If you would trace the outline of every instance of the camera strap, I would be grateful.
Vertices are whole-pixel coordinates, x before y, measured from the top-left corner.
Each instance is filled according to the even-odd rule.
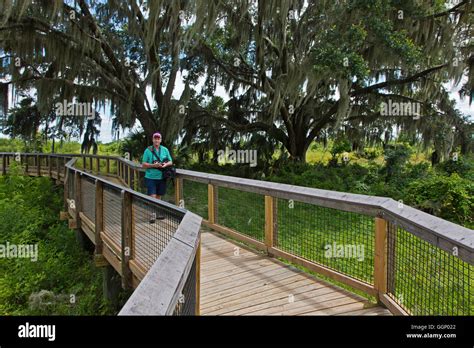
[[[161,163],[161,159],[157,155],[155,151],[155,148],[152,146],[150,146],[149,149],[157,160]],[[160,148],[160,154],[161,152],[161,146]]]

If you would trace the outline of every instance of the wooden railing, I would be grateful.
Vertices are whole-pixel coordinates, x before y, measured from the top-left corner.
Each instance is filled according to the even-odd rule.
[[[374,297],[394,314],[401,315],[474,315],[474,231],[431,215],[386,197],[379,197],[324,190],[178,169],[173,201],[203,216],[205,225],[219,232],[257,248],[271,256],[279,258],[335,280]],[[124,183],[140,187],[145,172],[138,163],[123,160],[119,166],[118,178]],[[335,255],[326,258],[327,247],[335,244],[346,249],[363,247],[365,254],[362,262],[346,256],[340,259]]]
[[[94,258],[97,266],[110,265],[122,276],[122,288],[136,288],[118,315],[199,315],[199,258],[201,218],[195,214],[169,203],[152,198],[130,188],[115,183],[105,176],[98,174],[113,175],[110,164],[114,160],[117,167],[122,163],[121,159],[99,156],[85,156],[72,155],[0,153],[2,161],[1,170],[4,175],[11,168],[13,162],[17,162],[29,175],[48,176],[64,183],[64,193],[65,211],[60,214],[63,219],[69,219],[69,227],[82,230],[95,246]],[[76,168],[75,163],[82,159],[84,163],[89,163],[89,172]],[[150,220],[153,214],[164,217],[151,224]]]
[[[185,170],[178,170],[178,177],[173,188],[173,199],[169,200],[202,216],[204,225],[263,251],[270,256],[277,257],[344,284],[374,297],[394,314],[407,315],[474,315],[474,231],[425,213],[389,198],[345,193]],[[98,170],[106,175],[114,176],[125,185],[143,191],[144,169],[137,163],[118,157],[79,155],[82,159],[83,171]],[[106,163],[115,163],[113,169]]]

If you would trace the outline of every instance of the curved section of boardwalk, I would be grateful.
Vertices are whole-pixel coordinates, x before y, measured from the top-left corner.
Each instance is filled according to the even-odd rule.
[[[317,279],[295,268],[236,244],[214,233],[203,231],[201,239],[201,315],[391,315],[387,309],[371,304],[365,299],[338,287]]]

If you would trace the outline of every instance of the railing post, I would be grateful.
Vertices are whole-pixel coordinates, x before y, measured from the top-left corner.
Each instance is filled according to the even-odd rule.
[[[96,200],[95,207],[95,248],[94,255],[95,265],[99,267],[102,266],[107,266],[108,264],[103,255],[103,245],[101,235],[102,230],[103,232],[103,183],[96,179],[95,184],[95,196]]]
[[[97,170],[97,174],[100,174],[100,157],[96,157],[96,164]]]
[[[212,184],[208,184],[208,220],[210,224],[214,224],[217,223],[217,193],[218,187]]]
[[[69,196],[69,185],[68,180],[70,180],[69,177],[69,171],[67,171],[64,178],[64,186],[63,195],[64,207],[63,205],[66,215],[68,212],[68,205],[67,201]],[[50,176],[51,178],[51,173]],[[51,160],[51,157],[50,158]]]
[[[49,155],[47,156],[48,164],[48,174],[51,179],[52,176],[52,168],[51,159],[51,155]]]
[[[59,157],[56,157],[56,179],[60,180],[59,179]]]
[[[66,157],[62,157],[64,170],[64,178],[66,177],[67,171],[66,162],[67,164],[67,159]]]
[[[275,221],[276,209],[276,200],[274,197],[265,195],[265,244],[267,248],[267,252],[270,256],[271,253],[269,251],[274,245],[274,238],[276,227]]]
[[[109,174],[110,172],[110,161],[108,157],[106,160],[106,174]]]
[[[28,176],[29,165],[28,163],[29,161],[29,159],[27,154],[23,155],[25,156],[25,171]]]
[[[382,218],[376,217],[375,220],[375,247],[374,270],[374,287],[377,292],[377,299],[380,304],[380,297],[386,293],[387,293],[387,229],[388,225],[386,220]]]
[[[6,155],[4,154],[2,154],[2,171],[3,175],[6,175]]]
[[[75,228],[80,231],[81,225],[80,215],[81,207],[81,173],[77,172],[75,172],[74,176],[75,184],[74,205],[75,209],[75,213],[74,220],[75,224],[74,228]]]
[[[130,193],[123,190],[121,191],[122,211],[121,232],[122,240],[121,247],[122,245],[121,256],[122,282],[122,286],[124,289],[128,289],[132,287],[132,275],[131,271],[129,267],[129,261],[132,256],[132,231],[133,227],[132,206],[132,198]]]
[[[133,172],[134,173],[133,176],[134,182],[133,180],[134,186],[134,190],[139,191],[139,184],[140,180],[139,171],[135,169]]]
[[[131,168],[129,164],[127,162],[127,184],[130,189],[131,187]]]
[[[185,207],[180,203],[182,203],[183,195],[183,179],[179,177],[175,178],[175,205],[181,207]]]
[[[200,315],[200,268],[201,248],[201,241],[199,241],[199,243],[197,247],[196,256],[196,270],[195,268],[196,276],[195,280],[196,282],[195,287],[196,292],[195,299],[196,299],[195,308],[195,315]]]
[[[41,168],[40,157],[38,153],[36,156],[36,162],[37,172],[37,176],[41,176]]]
[[[89,156],[89,161],[90,171],[93,172],[93,157]]]
[[[87,164],[85,155],[82,156],[83,165],[83,169],[86,170],[87,168]]]

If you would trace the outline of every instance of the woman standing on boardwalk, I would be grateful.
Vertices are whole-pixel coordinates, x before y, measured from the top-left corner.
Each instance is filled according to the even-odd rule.
[[[169,151],[165,146],[161,145],[162,138],[160,132],[153,133],[153,145],[145,149],[142,159],[142,166],[146,169],[145,178],[145,182],[147,189],[147,194],[155,198],[160,199],[166,192],[166,179],[163,175],[163,169],[173,165],[172,159]],[[156,217],[155,212],[149,222],[154,223],[156,218],[160,219],[164,219],[163,215]]]

